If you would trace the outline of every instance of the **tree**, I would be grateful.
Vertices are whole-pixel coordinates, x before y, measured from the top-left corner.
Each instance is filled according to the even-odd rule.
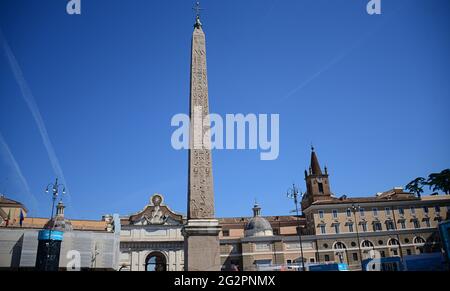
[[[446,169],[438,173],[433,173],[428,176],[428,180],[423,184],[429,186],[429,188],[433,191],[441,191],[448,195],[449,193],[450,195],[450,169]]]
[[[423,191],[423,186],[427,186],[433,191],[441,191],[448,195],[450,194],[450,169],[446,169],[438,173],[433,173],[429,175],[427,179],[420,177],[416,178],[405,186],[405,189],[415,194],[420,198]]]
[[[421,193],[423,193],[423,186],[424,186],[426,182],[425,178],[421,177],[419,177],[408,183],[405,187],[405,189],[415,194],[420,198],[421,197]]]

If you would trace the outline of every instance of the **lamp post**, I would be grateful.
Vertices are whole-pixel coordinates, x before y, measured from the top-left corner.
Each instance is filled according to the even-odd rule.
[[[130,247],[129,246],[128,250],[130,254],[130,271],[132,271],[133,263],[133,259],[132,255],[133,257],[132,248]]]
[[[302,243],[301,231],[298,204],[298,198],[299,192],[297,187],[296,187],[294,183],[292,189],[288,189],[287,196],[289,198],[294,200],[297,220],[297,235],[298,233],[300,247],[301,255],[302,271],[305,271],[304,257]]]
[[[391,207],[393,218],[393,223],[397,238],[398,244],[400,255],[400,256],[403,260],[403,254],[401,244],[399,233],[398,227],[397,226],[397,222],[395,214],[395,210],[394,206]]]
[[[52,247],[52,231],[55,225],[55,221],[52,222],[54,215],[55,202],[57,198],[59,195],[59,190],[61,186],[62,188],[62,194],[65,194],[65,186],[62,184],[58,184],[58,179],[57,177],[54,183],[52,183],[48,184],[45,191],[47,193],[52,192],[52,210],[51,212],[50,223],[52,223],[51,227],[49,229],[48,239],[47,250],[46,262],[45,263],[46,268],[47,268],[49,259],[50,259],[50,255]]]
[[[359,233],[357,215],[356,217],[356,212],[360,210],[361,209],[360,205],[355,205],[353,203],[350,209],[353,213],[355,221],[356,231],[357,241],[359,253],[359,255],[361,266],[361,271],[363,270],[362,257],[361,245],[360,240]]]
[[[50,222],[53,218],[54,212],[54,208],[55,202],[57,198],[59,195],[59,188],[62,187],[63,187],[62,194],[65,194],[65,186],[62,184],[58,184],[58,178],[56,178],[55,183],[51,184],[53,183],[48,184],[45,191],[48,194],[51,188],[52,194],[52,209],[51,213]],[[53,226],[52,227],[53,229]]]

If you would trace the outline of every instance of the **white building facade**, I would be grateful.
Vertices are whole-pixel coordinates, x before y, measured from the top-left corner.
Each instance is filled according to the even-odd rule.
[[[120,261],[119,270],[126,271],[165,271],[182,271],[184,267],[184,257],[183,253],[184,239],[181,232],[184,220],[183,215],[174,212],[163,203],[163,195],[156,194],[151,197],[150,202],[142,211],[126,217],[121,217],[120,250]]]

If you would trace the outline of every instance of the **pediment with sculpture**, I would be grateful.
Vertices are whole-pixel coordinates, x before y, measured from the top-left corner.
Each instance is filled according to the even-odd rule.
[[[129,221],[130,225],[176,225],[183,224],[183,215],[173,212],[169,207],[164,204],[164,197],[160,194],[154,194],[151,198],[149,204],[141,211],[137,213],[130,216]]]

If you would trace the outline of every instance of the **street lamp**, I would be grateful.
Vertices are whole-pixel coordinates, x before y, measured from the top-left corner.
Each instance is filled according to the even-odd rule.
[[[298,204],[298,199],[299,191],[297,187],[296,187],[294,183],[292,188],[288,189],[287,196],[289,198],[294,200],[297,220],[297,232],[299,239],[300,249],[301,253],[302,271],[305,271],[304,257],[302,243],[301,231]],[[302,195],[301,192],[300,195]]]
[[[356,229],[357,243],[358,245],[359,255],[361,266],[361,270],[363,270],[362,255],[360,239],[359,235],[358,222],[356,214],[357,211],[360,211],[361,208],[360,205],[356,205],[352,204],[351,208],[349,208],[353,213],[355,221]]]
[[[56,200],[59,195],[59,188],[62,187],[63,187],[62,194],[66,194],[65,187],[63,184],[58,184],[58,178],[56,178],[55,183],[51,184],[53,183],[48,184],[45,191],[47,193],[49,193],[50,189],[52,192],[52,209],[51,213],[50,222],[53,218],[54,212],[54,205]],[[53,226],[52,227],[53,229]]]
[[[394,206],[391,207],[393,218],[393,223],[394,229],[396,233],[398,244],[400,255],[403,261],[403,254],[401,244],[399,233],[398,227],[397,226],[397,222],[395,214],[395,210]]]
[[[51,213],[50,222],[52,224],[49,229],[48,237],[47,250],[46,262],[45,263],[46,269],[48,266],[48,262],[49,260],[53,242],[52,237],[52,231],[55,225],[55,221],[53,221],[55,202],[57,198],[59,195],[59,190],[61,186],[62,188],[62,194],[66,194],[65,187],[63,184],[58,184],[58,179],[57,177],[55,181],[52,185],[52,183],[48,184],[45,190],[46,193],[49,193],[51,190],[52,200],[52,209]]]

